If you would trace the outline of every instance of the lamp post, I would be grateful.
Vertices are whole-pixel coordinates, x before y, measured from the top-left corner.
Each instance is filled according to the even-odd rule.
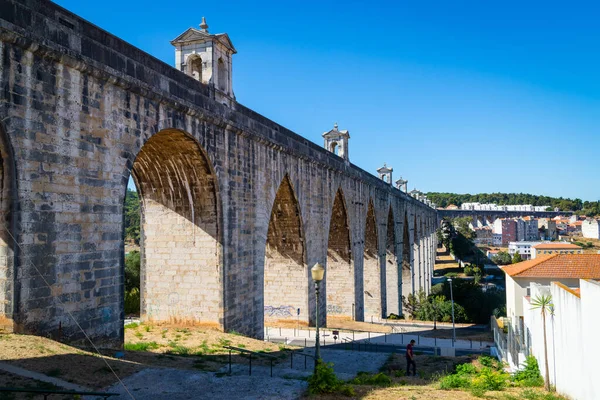
[[[452,278],[448,278],[447,280],[450,284],[451,303],[452,307],[452,323],[453,335],[452,339],[453,341],[452,343],[453,347],[454,347],[456,339],[455,332],[455,323],[454,310],[453,291]]]
[[[319,263],[316,263],[311,269],[312,278],[315,283],[316,317],[315,316],[316,332],[315,359],[315,364],[314,369],[316,374],[317,364],[320,359],[319,324],[319,287],[320,283],[323,279],[325,270]]]

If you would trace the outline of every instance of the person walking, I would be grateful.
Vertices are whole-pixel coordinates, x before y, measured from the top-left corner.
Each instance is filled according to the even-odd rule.
[[[415,340],[411,340],[409,344],[407,345],[406,350],[406,362],[407,360],[406,375],[410,377],[410,367],[412,364],[413,372],[413,376],[416,376],[416,367],[415,358],[414,354],[413,347],[415,343]]]

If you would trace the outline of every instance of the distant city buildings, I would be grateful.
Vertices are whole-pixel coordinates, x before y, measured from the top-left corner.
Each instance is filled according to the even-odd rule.
[[[464,210],[497,211],[513,211],[536,212],[541,212],[546,211],[551,206],[544,206],[522,205],[505,205],[489,204],[474,202],[469,203],[462,203],[460,209]],[[554,208],[554,211],[559,211],[558,209]],[[450,206],[446,208],[449,209]]]

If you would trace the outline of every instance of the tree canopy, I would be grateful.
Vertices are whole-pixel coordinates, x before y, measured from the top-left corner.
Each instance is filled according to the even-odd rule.
[[[600,201],[583,201],[580,199],[575,199],[518,193],[496,193],[466,194],[462,194],[438,192],[428,192],[427,197],[440,207],[447,207],[450,203],[460,207],[464,203],[474,202],[485,203],[491,203],[501,205],[510,205],[529,204],[535,206],[544,206],[557,207],[562,211],[575,211],[579,214],[584,214],[590,216],[600,215]]]

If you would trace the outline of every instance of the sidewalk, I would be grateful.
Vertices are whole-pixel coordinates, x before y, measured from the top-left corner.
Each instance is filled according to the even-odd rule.
[[[409,332],[405,333],[383,333],[348,331],[338,331],[340,335],[335,338],[333,334],[334,330],[326,328],[320,330],[320,343],[324,346],[328,344],[337,344],[349,342],[363,342],[377,344],[400,345],[406,345],[413,339],[417,342],[417,346],[442,348],[471,349],[476,350],[485,349],[494,345],[493,342],[457,339],[453,346],[452,339],[431,338],[413,334]],[[293,340],[295,344],[304,340],[306,347],[315,347],[315,331],[302,328],[298,329],[265,327],[265,341],[280,341],[290,344]]]

